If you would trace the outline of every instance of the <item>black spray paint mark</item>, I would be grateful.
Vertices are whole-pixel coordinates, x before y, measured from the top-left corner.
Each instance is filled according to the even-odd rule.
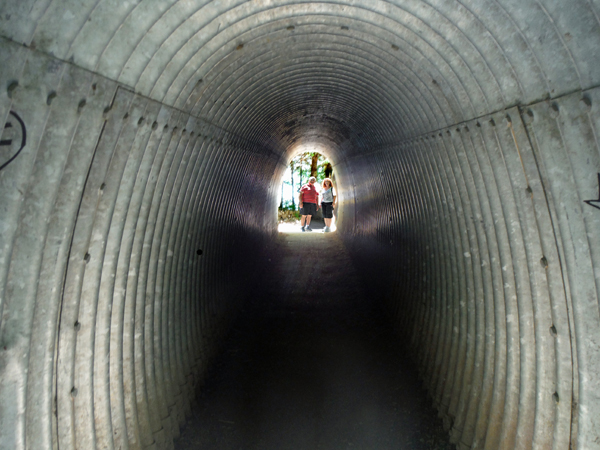
[[[598,209],[600,209],[600,173],[598,173],[599,188],[599,192],[598,199],[596,200],[585,200],[584,202]]]
[[[17,157],[26,145],[26,128],[24,123],[20,117],[14,112],[10,110],[10,114],[14,117],[20,126],[20,127],[13,126],[14,121],[9,118],[4,127],[3,133],[0,138],[0,170],[4,169],[9,164]]]

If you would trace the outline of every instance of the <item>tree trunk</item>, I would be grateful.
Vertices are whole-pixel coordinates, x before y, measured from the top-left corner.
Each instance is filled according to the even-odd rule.
[[[313,153],[312,157],[311,166],[311,176],[316,178],[318,169],[318,164],[319,154],[317,153]]]
[[[293,159],[291,162],[290,160],[291,179],[292,203],[294,211],[295,209],[295,199],[294,180],[294,164]]]
[[[282,181],[281,194],[281,198],[279,208],[282,209],[283,207],[283,202],[284,188],[284,184]]]

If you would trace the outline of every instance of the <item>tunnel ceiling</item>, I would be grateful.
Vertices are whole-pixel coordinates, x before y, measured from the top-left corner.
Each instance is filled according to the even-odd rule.
[[[565,15],[562,2],[469,1],[341,1],[319,2],[285,1],[190,1],[96,2],[33,1],[5,2],[1,8],[2,28],[6,37],[103,75],[163,103],[177,107],[280,155],[302,143],[326,146],[332,155],[367,151],[515,105],[524,104],[596,85],[600,77],[596,63],[599,50],[598,22],[590,3],[576,2]]]

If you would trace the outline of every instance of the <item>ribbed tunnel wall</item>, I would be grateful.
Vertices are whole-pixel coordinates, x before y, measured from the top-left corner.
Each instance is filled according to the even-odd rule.
[[[220,339],[253,284],[259,254],[275,233],[277,193],[288,160],[305,145],[321,149],[332,159],[340,197],[338,229],[377,299],[381,300],[416,358],[424,383],[459,448],[514,449],[600,449],[600,219],[599,200],[600,6],[594,0],[340,1],[204,1],[20,0],[0,3],[0,113],[5,125],[0,145],[0,449],[170,449]]]

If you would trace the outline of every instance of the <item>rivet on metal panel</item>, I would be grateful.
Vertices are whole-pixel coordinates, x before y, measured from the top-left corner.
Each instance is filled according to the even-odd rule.
[[[142,125],[144,122],[144,117],[140,117],[140,119],[138,121],[138,126]]]
[[[397,45],[393,44],[392,43],[391,48],[396,51],[400,49],[399,48]]]
[[[77,331],[79,331],[81,328],[81,323],[79,321],[75,321],[74,325],[74,329]]]
[[[287,29],[287,30],[291,31],[295,29],[295,26],[291,25],[292,26],[288,26]]]
[[[151,128],[153,129],[151,130],[156,130],[158,126],[158,123],[155,121],[154,121]]]
[[[543,256],[540,261],[541,263],[544,268],[548,268],[548,261],[546,257],[544,256]]]
[[[86,105],[86,101],[87,100],[83,99],[79,102],[78,107],[78,112],[80,112]]]
[[[534,120],[534,114],[532,110],[528,108],[522,116],[523,122],[527,125],[531,124]]]
[[[557,103],[555,102],[553,102],[550,106],[550,113],[551,117],[556,118],[560,113],[559,107]]]
[[[460,128],[457,127],[456,130],[459,134],[460,132]]]
[[[470,130],[468,126],[465,126],[465,130],[466,132],[470,132]]]
[[[90,261],[91,255],[88,253],[87,252],[84,256],[84,260],[86,263]]]
[[[585,94],[581,100],[581,103],[583,106],[585,110],[589,112],[591,110],[592,102],[589,96],[586,95]]]
[[[70,393],[73,398],[77,396],[78,392],[78,390],[73,386]]]
[[[51,104],[55,97],[56,99],[57,93],[55,91],[51,91],[48,96],[46,101],[47,105],[51,105]]]
[[[129,115],[127,111],[123,117],[123,121],[124,120],[128,119]]]
[[[450,135],[451,135],[451,131],[449,130],[447,130],[447,134]]]
[[[244,46],[243,42],[242,44],[240,44],[236,47],[236,51],[237,49],[238,51],[242,49]]]
[[[92,90],[95,91],[96,91],[97,87],[97,85],[98,84],[94,83],[92,85]]]
[[[492,126],[496,126],[496,124],[493,118],[489,120],[489,124]]]
[[[100,191],[103,191],[105,189],[106,185],[106,183],[102,183],[100,187]]]
[[[103,111],[103,115],[107,115],[111,110],[112,109],[110,105],[108,106],[106,106]]]
[[[163,126],[163,132],[168,130],[169,127],[168,124],[165,124],[164,128]]]
[[[510,116],[510,115],[507,114],[504,119],[505,122],[508,128],[509,127],[512,125],[512,120]]]
[[[533,193],[532,188],[528,185],[526,188],[526,191],[528,194],[532,194]]]
[[[341,26],[341,30],[349,30],[349,27],[347,26]]]
[[[199,257],[200,256],[203,254],[203,250],[201,249],[197,249],[196,253]]]
[[[557,392],[554,392],[553,394],[553,398],[556,403],[560,402],[559,401],[559,396]]]
[[[19,85],[17,81],[13,81],[9,83],[7,87],[7,93],[9,98],[12,98],[13,93]]]
[[[557,336],[557,330],[555,326],[556,325],[552,325],[549,330],[550,330],[551,335],[553,336]]]

